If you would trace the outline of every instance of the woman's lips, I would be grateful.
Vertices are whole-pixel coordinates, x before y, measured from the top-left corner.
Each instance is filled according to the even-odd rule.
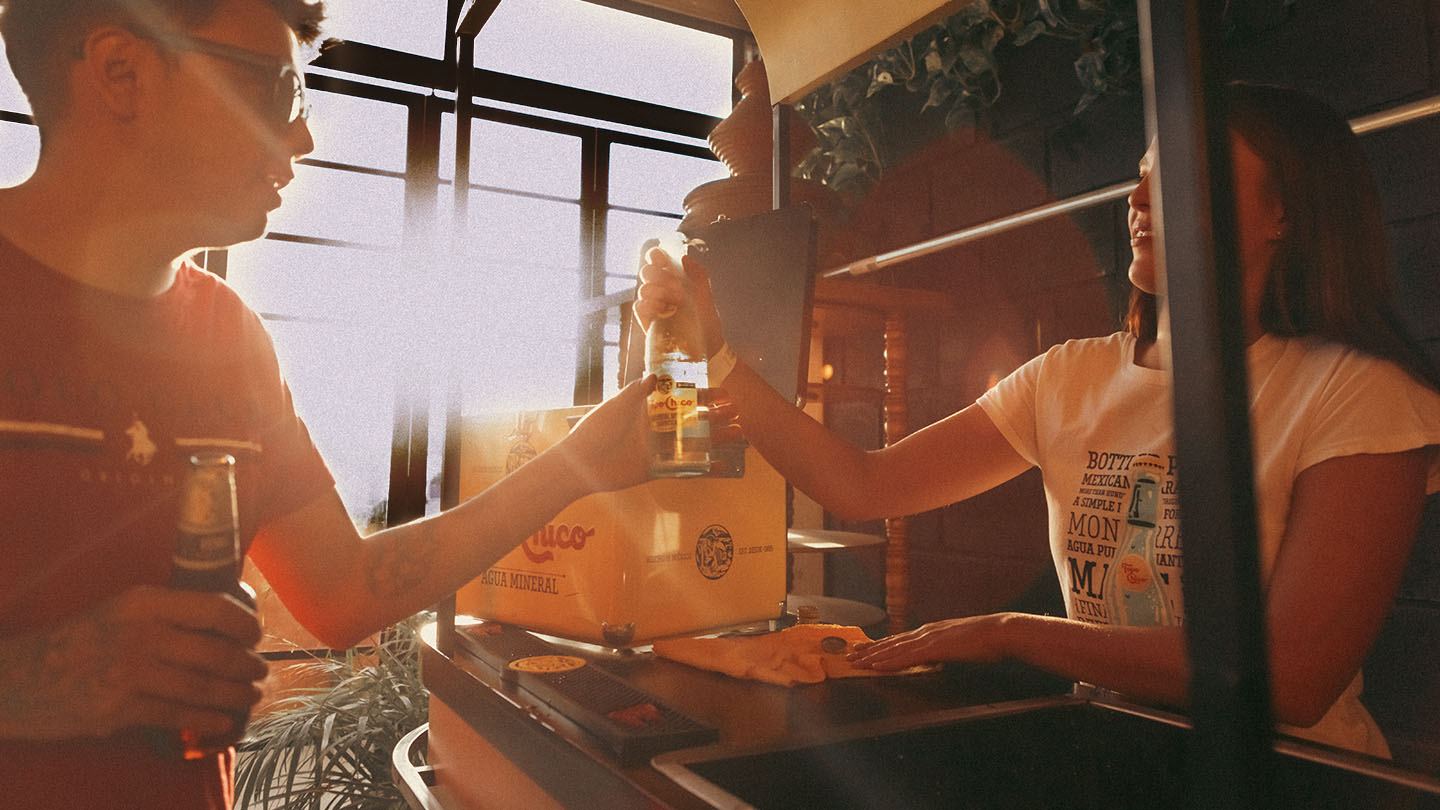
[[[1147,241],[1151,239],[1152,233],[1150,229],[1137,228],[1131,232],[1130,245],[1135,246],[1143,241]]]

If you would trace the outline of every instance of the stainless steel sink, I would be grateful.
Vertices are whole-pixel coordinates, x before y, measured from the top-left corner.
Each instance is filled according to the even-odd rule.
[[[957,808],[1095,808],[1178,808],[1189,804],[1185,756],[1190,730],[1181,718],[1132,706],[1076,696],[1061,696],[952,711],[905,724],[883,723],[852,729],[842,737],[817,739],[781,748],[738,752],[720,745],[665,754],[652,761],[656,768],[714,808],[722,810],[847,810]],[[1276,745],[1274,769],[1278,808],[1440,808],[1440,782],[1413,777],[1375,760],[1283,742]]]

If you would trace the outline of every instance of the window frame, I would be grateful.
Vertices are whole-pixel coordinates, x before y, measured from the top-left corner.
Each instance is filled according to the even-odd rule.
[[[437,194],[456,181],[440,178],[441,127],[448,112],[456,125],[456,177],[468,162],[470,128],[463,123],[474,118],[561,133],[581,138],[581,244],[577,246],[581,281],[577,296],[582,321],[575,365],[574,404],[595,404],[603,398],[605,349],[604,327],[611,313],[628,318],[629,294],[605,294],[606,223],[611,210],[680,219],[679,214],[610,204],[609,187],[611,146],[622,145],[715,160],[707,148],[677,139],[703,140],[721,119],[703,114],[473,67],[473,39],[456,33],[464,0],[448,0],[445,57],[437,59],[358,42],[340,42],[327,47],[304,70],[308,88],[400,105],[407,109],[405,170],[395,171],[306,157],[297,162],[310,167],[403,179],[405,208],[400,251],[437,238]],[[431,388],[414,367],[401,372],[409,378],[396,380],[386,526],[407,522],[426,514]],[[689,18],[630,0],[587,1],[732,39],[732,100],[739,101],[733,78],[756,49],[748,31]],[[389,250],[377,245],[274,231],[263,238],[277,241],[365,250]],[[223,279],[228,273],[229,250],[213,248],[197,256],[198,263]],[[0,122],[34,125],[32,115],[0,108]],[[446,403],[452,430],[458,423],[457,403]],[[591,120],[587,124],[543,116],[545,112]],[[454,489],[454,470],[443,471],[446,491]],[[296,319],[279,313],[260,313],[266,320]],[[470,190],[516,192],[469,183]],[[623,130],[632,127],[656,133],[654,137]],[[504,104],[527,107],[536,113],[502,108]],[[456,217],[465,210],[456,196]]]

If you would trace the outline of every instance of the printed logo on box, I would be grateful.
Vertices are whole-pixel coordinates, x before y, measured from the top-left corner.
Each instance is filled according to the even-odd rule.
[[[550,524],[543,527],[524,542],[522,548],[527,558],[533,563],[543,563],[555,559],[555,549],[583,550],[588,540],[595,534],[595,530],[578,525]]]
[[[735,555],[734,542],[728,529],[719,524],[712,524],[704,529],[697,540],[695,552],[696,563],[700,573],[708,579],[715,580],[720,579],[729,571]]]

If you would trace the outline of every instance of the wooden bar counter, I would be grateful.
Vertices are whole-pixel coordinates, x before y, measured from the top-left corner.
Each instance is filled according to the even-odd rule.
[[[499,677],[497,671],[437,636],[432,625],[422,648],[422,674],[431,696],[427,770],[434,789],[420,806],[453,810],[464,808],[665,808],[701,810],[710,806],[660,772],[649,761],[622,763],[572,722]],[[832,680],[789,688],[735,678],[662,659],[649,652],[617,653],[579,645],[559,651],[583,658],[719,732],[718,746],[741,751],[780,747],[834,737],[879,721],[914,719],[954,709],[1071,692],[1071,684],[1019,666],[959,666],[920,674]]]

